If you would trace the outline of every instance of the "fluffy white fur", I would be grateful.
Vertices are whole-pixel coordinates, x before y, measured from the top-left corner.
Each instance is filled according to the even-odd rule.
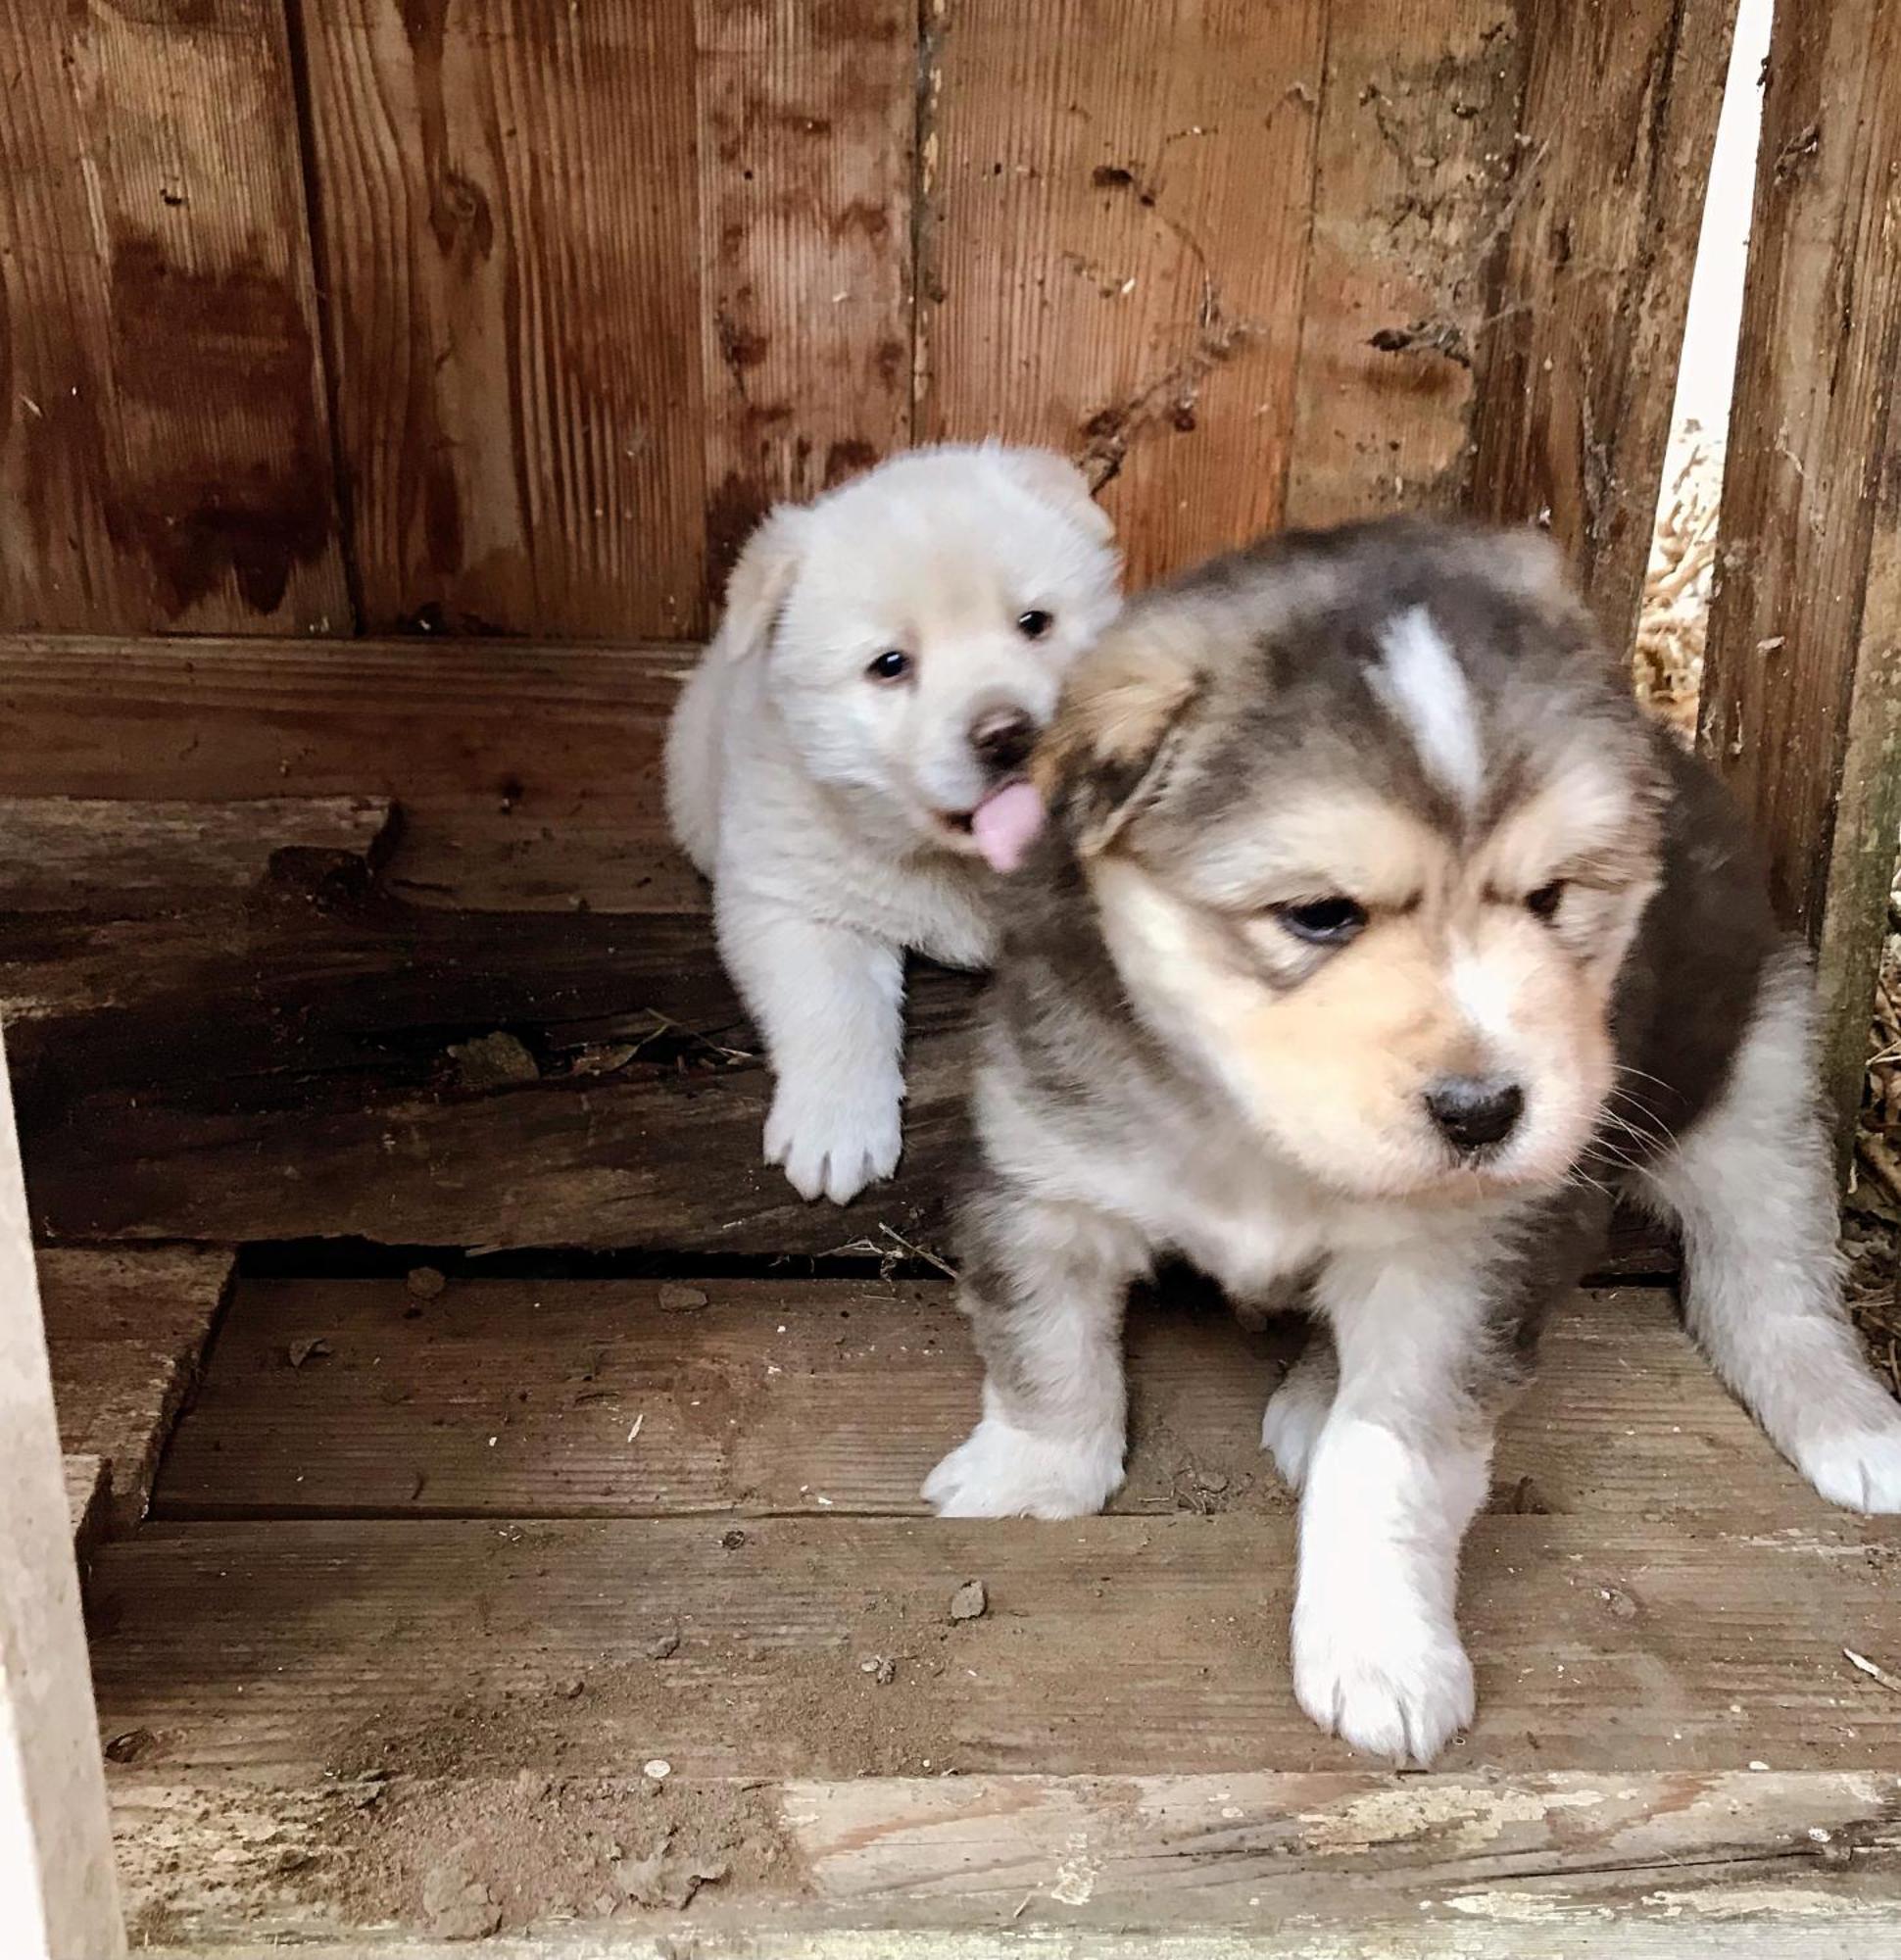
[[[1685,1321],[1718,1372],[1823,1497],[1870,1514],[1901,1512],[1901,1412],[1864,1361],[1858,1339],[1841,1307],[1832,1167],[1815,1087],[1814,996],[1804,960],[1791,951],[1766,975],[1751,1024],[1720,1103],[1639,1178],[1632,1194],[1678,1217],[1685,1240]]]
[[[1484,786],[1485,765],[1476,708],[1460,667],[1426,607],[1414,607],[1389,622],[1382,638],[1383,665],[1374,672],[1375,691],[1407,728],[1427,774],[1468,809],[1475,805]]]
[[[896,1168],[902,1149],[903,955],[909,949],[953,965],[982,966],[992,955],[991,871],[975,854],[967,818],[996,781],[971,738],[985,716],[1016,712],[1047,724],[1065,669],[1118,611],[1118,564],[1108,523],[1074,467],[1049,453],[991,446],[935,448],[903,455],[807,506],[776,510],[750,541],[729,582],[724,622],[676,707],[666,756],[668,816],[682,847],[712,882],[722,956],[763,1036],[777,1080],[763,1146],[803,1197],[844,1201]],[[890,649],[911,662],[902,681],[879,681],[868,668]],[[1034,640],[1017,623],[1031,611],[1052,622]]]

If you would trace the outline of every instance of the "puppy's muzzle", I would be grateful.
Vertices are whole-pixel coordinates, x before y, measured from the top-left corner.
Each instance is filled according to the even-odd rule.
[[[972,720],[967,736],[972,750],[988,771],[999,776],[1015,773],[1025,765],[1038,738],[1038,726],[1021,709],[1009,708],[989,710]]]
[[[1449,1076],[1426,1090],[1424,1102],[1436,1127],[1456,1150],[1469,1155],[1496,1147],[1508,1138],[1522,1116],[1526,1100],[1519,1083],[1503,1077]]]

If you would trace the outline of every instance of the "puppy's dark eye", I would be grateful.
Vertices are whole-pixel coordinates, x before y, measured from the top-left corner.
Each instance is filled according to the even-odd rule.
[[[1273,907],[1277,920],[1293,936],[1305,942],[1320,945],[1340,945],[1354,939],[1367,923],[1367,912],[1355,902],[1342,896],[1323,899]]]
[[[1026,638],[1033,641],[1041,639],[1047,635],[1054,624],[1053,615],[1046,610],[1030,609],[1019,614],[1016,621],[1017,628]]]
[[[903,678],[911,669],[912,663],[909,656],[904,651],[893,649],[881,654],[869,663],[866,670],[869,676],[880,681],[894,681]]]
[[[1555,880],[1527,895],[1524,902],[1528,910],[1540,919],[1551,920],[1557,912],[1564,895],[1565,886],[1563,881]]]

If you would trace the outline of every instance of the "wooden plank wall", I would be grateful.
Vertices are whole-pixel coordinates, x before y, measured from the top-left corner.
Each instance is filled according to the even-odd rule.
[[[353,623],[346,596],[285,19],[277,0],[199,0],[189,8],[0,0],[0,623],[12,628],[122,631],[349,632]]]
[[[1068,450],[1100,483],[1142,580],[1271,524],[1425,503],[1552,517],[1619,622],[1633,601],[1729,26],[1717,0],[195,0],[191,6],[0,0],[0,631],[503,634],[609,642],[701,636],[738,538],[775,497],[808,495],[911,439],[1000,433]]]
[[[1779,11],[1771,49],[1720,550],[1700,713],[1700,739],[1770,843],[1772,887],[1780,912],[1816,944],[1827,1039],[1825,1077],[1846,1137],[1862,1093],[1868,1026],[1901,818],[1901,16],[1882,0],[1821,0]]]

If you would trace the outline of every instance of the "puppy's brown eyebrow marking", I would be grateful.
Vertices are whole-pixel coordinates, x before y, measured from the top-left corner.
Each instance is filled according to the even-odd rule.
[[[1478,713],[1466,676],[1426,607],[1417,606],[1388,621],[1377,634],[1383,660],[1368,675],[1376,696],[1407,732],[1428,777],[1469,815],[1477,807],[1483,787],[1485,767]]]

